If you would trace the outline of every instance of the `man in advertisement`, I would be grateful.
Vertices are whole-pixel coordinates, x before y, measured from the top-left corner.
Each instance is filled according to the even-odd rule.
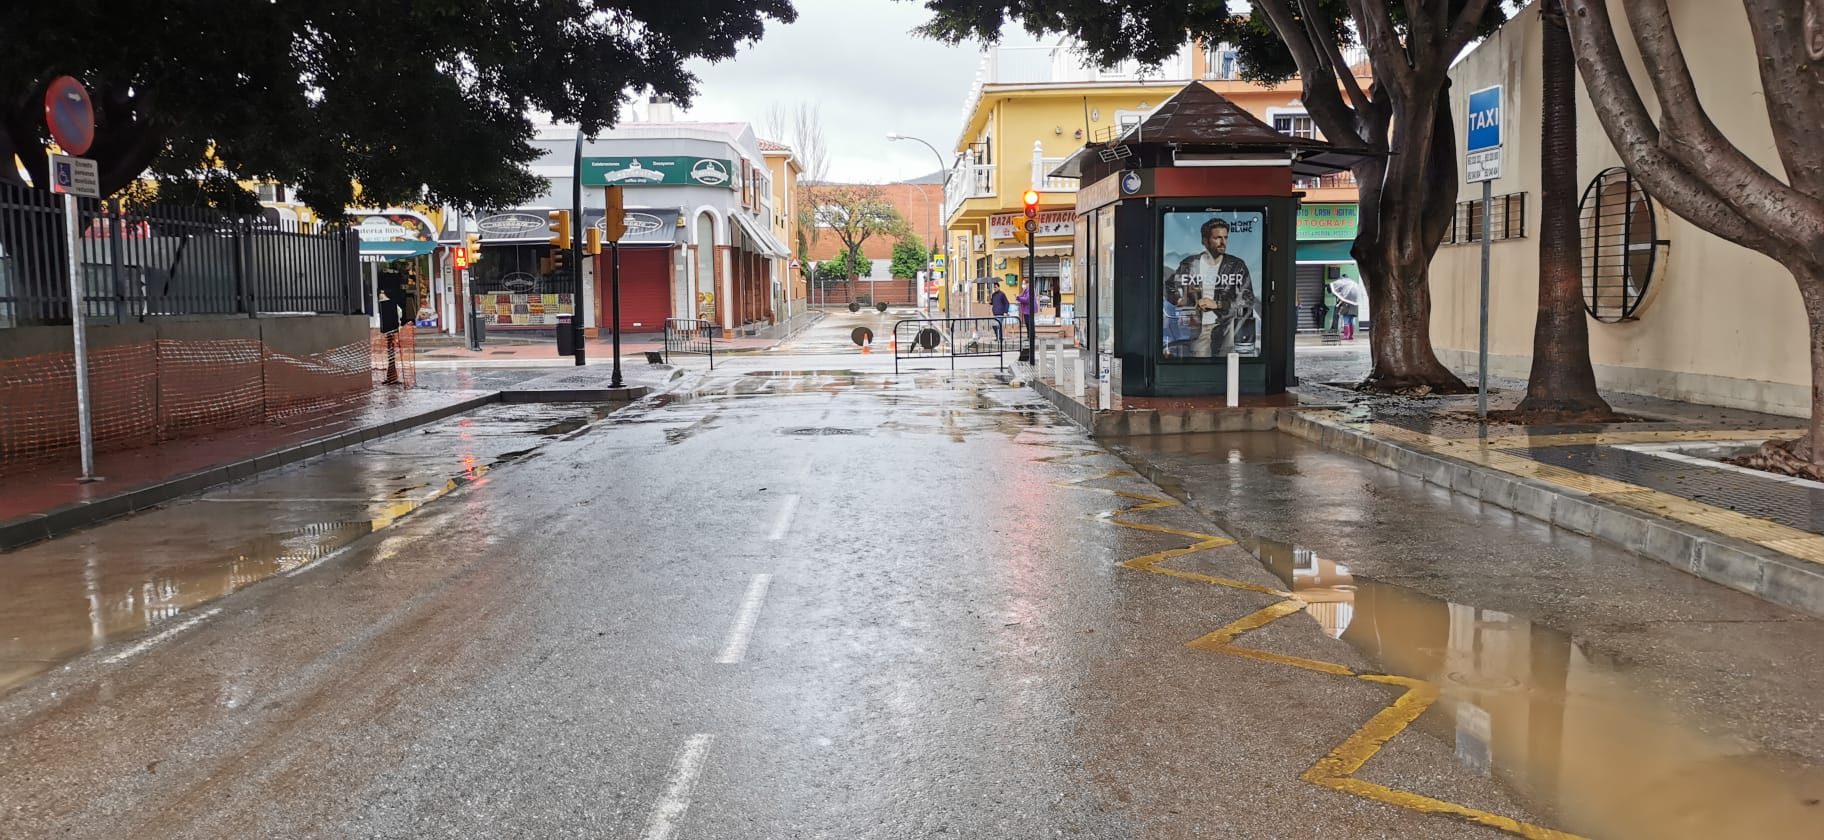
[[[1224,356],[1233,351],[1247,356],[1259,353],[1258,302],[1248,264],[1228,251],[1232,230],[1231,221],[1211,216],[1200,228],[1201,251],[1183,258],[1175,269],[1169,269],[1165,290],[1168,316],[1178,320],[1166,326],[1166,356],[1174,358],[1207,358]]]

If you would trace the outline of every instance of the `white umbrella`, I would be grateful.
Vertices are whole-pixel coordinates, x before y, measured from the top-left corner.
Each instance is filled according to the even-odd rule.
[[[1339,301],[1351,304],[1359,307],[1364,303],[1365,291],[1359,283],[1348,277],[1343,277],[1330,283],[1330,291]]]

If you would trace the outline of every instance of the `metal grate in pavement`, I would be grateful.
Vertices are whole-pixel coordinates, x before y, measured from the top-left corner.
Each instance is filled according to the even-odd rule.
[[[1583,473],[1637,485],[1712,506],[1770,520],[1811,533],[1824,534],[1824,489],[1759,478],[1753,475],[1718,467],[1706,467],[1609,446],[1559,446],[1555,447],[1515,447],[1500,451]]]

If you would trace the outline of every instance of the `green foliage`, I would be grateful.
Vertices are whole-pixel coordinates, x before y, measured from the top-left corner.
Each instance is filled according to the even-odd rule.
[[[327,216],[355,201],[376,205],[424,201],[469,206],[511,206],[541,193],[544,183],[524,167],[538,156],[530,112],[595,131],[612,124],[630,92],[654,91],[688,104],[698,81],[685,67],[693,59],[731,59],[740,45],[760,38],[767,20],[794,21],[790,0],[693,0],[676,4],[628,0],[442,0],[435,2],[184,0],[121,4],[92,0],[9,3],[0,36],[0,160],[18,154],[36,184],[45,184],[43,90],[56,75],[73,75],[89,86],[97,111],[96,141],[88,155],[99,160],[103,190],[113,193],[148,169],[175,176],[211,155],[235,178],[276,180],[298,186],[300,199]],[[0,178],[17,181],[9,165]]]
[[[890,271],[891,276],[898,278],[906,278],[915,277],[928,266],[930,259],[930,252],[925,249],[917,236],[907,236],[899,240],[894,246]]]
[[[820,286],[826,287],[839,284],[850,279],[852,275],[867,274],[871,269],[871,261],[862,254],[859,249],[853,249],[817,263],[814,277]]]

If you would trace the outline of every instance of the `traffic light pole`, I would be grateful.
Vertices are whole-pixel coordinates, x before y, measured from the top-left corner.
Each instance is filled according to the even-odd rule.
[[[621,360],[621,339],[619,328],[621,323],[619,274],[620,274],[618,238],[611,238],[609,244],[611,260],[611,302],[612,370],[610,388],[623,388]]]
[[[571,268],[575,281],[572,322],[574,349],[574,364],[581,367],[587,363],[584,341],[583,284],[583,232],[582,169],[583,131],[579,124],[575,141],[573,179],[573,200],[571,234]],[[618,347],[616,358],[616,372],[618,375]]]
[[[1033,366],[1034,378],[1038,378],[1039,360],[1036,354],[1036,314],[1039,303],[1038,290],[1033,270],[1036,257],[1036,243],[1032,231],[1028,231],[1028,259],[1023,267],[1027,282],[1028,305],[1031,309],[1030,313],[1022,312],[1021,315],[1028,341],[1027,356]]]

